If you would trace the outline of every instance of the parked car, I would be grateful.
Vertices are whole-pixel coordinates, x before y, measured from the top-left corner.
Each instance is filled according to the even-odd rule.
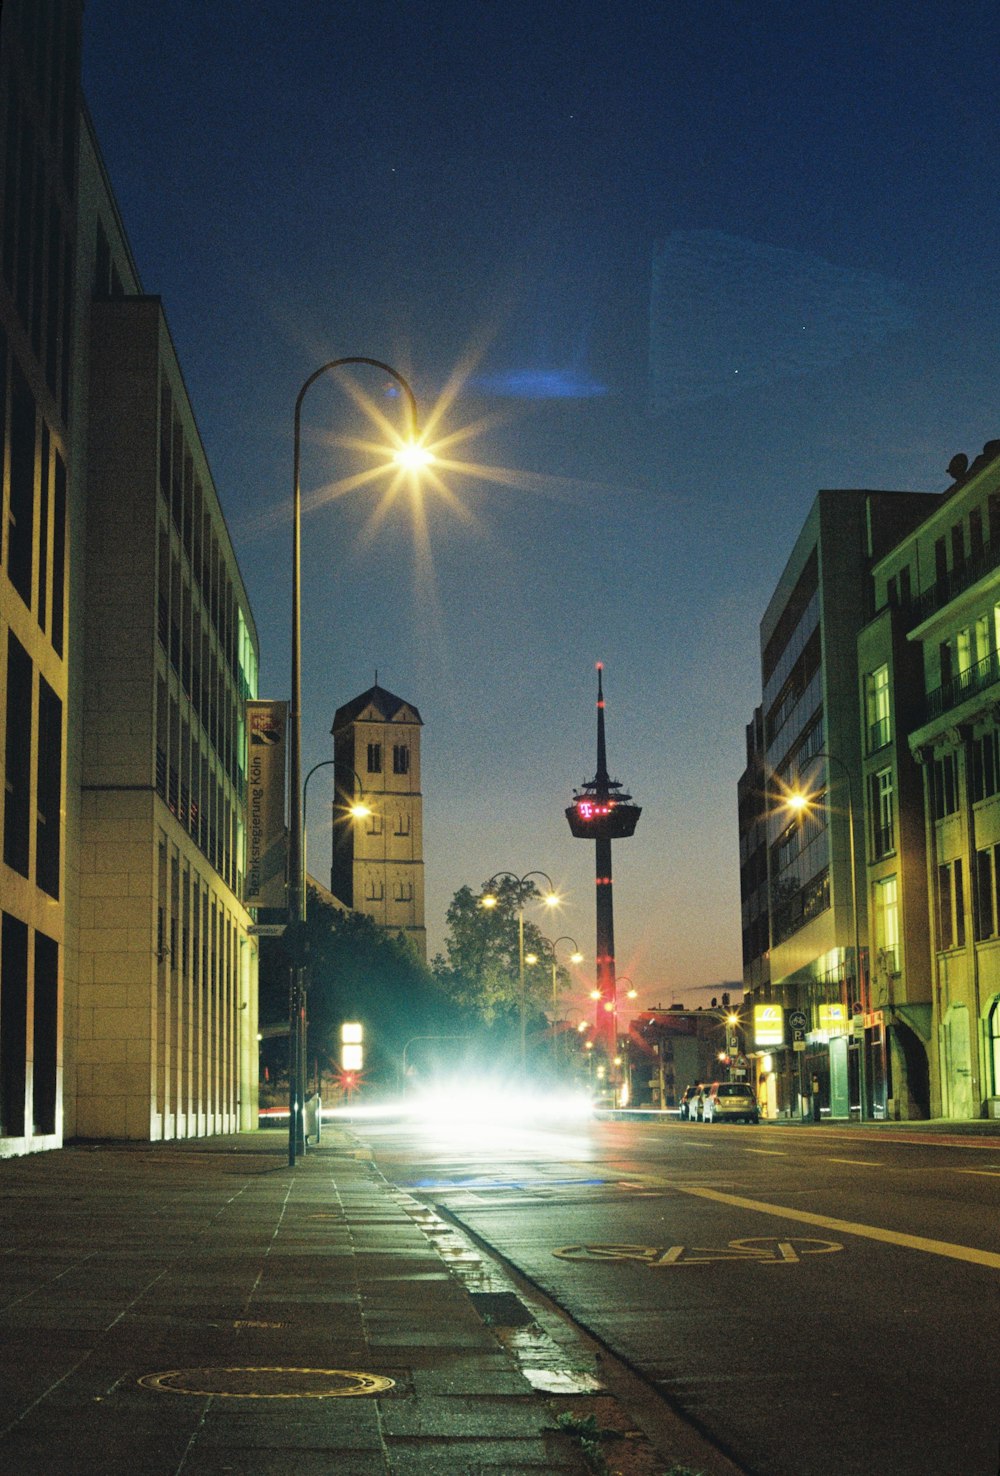
[[[679,1116],[681,1120],[696,1120],[698,1113],[699,1100],[704,1087],[700,1082],[686,1087],[680,1099],[679,1106]]]
[[[714,1083],[705,1089],[701,1114],[705,1122],[720,1120],[740,1120],[755,1124],[760,1120],[759,1106],[753,1091],[746,1083],[735,1082]]]

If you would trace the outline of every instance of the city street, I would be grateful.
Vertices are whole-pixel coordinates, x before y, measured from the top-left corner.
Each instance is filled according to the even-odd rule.
[[[505,1132],[499,1127],[357,1123],[386,1177],[439,1207],[500,1254],[635,1369],[744,1468],[761,1476],[868,1476],[996,1476],[1000,1454],[1000,1373],[996,1335],[1000,1304],[1000,1136],[973,1136],[880,1126],[756,1127],[652,1121],[602,1121]]]

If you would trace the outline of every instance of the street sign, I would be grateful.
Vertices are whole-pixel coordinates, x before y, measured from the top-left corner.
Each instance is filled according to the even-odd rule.
[[[802,1010],[794,1010],[789,1012],[788,1018],[789,1024],[795,1030],[805,1029],[808,1022],[807,1015]]]
[[[273,924],[252,924],[247,929],[248,936],[265,937],[281,937],[285,932],[287,924],[283,923],[275,923]]]
[[[851,1014],[856,1017],[863,1014],[863,1005],[861,1001],[853,1001],[851,1005]]]
[[[793,1040],[793,1051],[798,1052],[804,1052],[806,1048],[806,1042],[804,1038],[797,1038]]]

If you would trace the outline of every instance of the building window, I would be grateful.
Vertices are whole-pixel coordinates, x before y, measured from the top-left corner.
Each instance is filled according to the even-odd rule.
[[[33,671],[30,658],[12,632],[8,632],[6,713],[4,838],[4,862],[25,877],[29,872],[30,818],[30,787]]]
[[[1000,746],[998,742],[1000,730],[993,729],[973,740],[971,751],[972,773],[971,778],[973,801],[977,802],[995,795],[1000,787]]]
[[[935,820],[942,820],[945,816],[955,813],[958,807],[958,791],[957,755],[953,752],[934,760],[930,770],[932,815]]]
[[[382,817],[376,813],[372,813],[367,817],[366,833],[370,835],[380,835],[382,832]]]
[[[889,681],[889,671],[887,663],[866,676],[866,712],[869,746],[869,752],[874,752],[886,746],[891,740],[891,727]]]
[[[15,358],[13,364],[11,406],[9,507],[8,520],[8,574],[12,584],[27,606],[31,608],[34,524],[36,443],[36,407],[34,397]]]
[[[409,773],[410,767],[410,751],[408,745],[393,745],[393,772],[397,775],[405,775]]]
[[[975,911],[974,925],[976,940],[983,940],[996,936],[998,931],[997,884],[998,863],[1000,859],[1000,847],[994,846],[978,850],[975,859],[975,890],[974,897]]]
[[[938,865],[937,877],[938,947],[940,951],[963,947],[965,943],[963,869],[961,858]]]
[[[411,902],[413,898],[413,885],[411,881],[398,881],[394,883],[394,900],[398,902]]]
[[[397,813],[394,833],[398,836],[405,836],[410,834],[411,830],[411,818],[409,813],[405,812]]]
[[[44,678],[39,676],[39,712],[36,799],[36,877],[38,886],[55,899],[59,896],[62,746],[62,702]]]
[[[382,746],[380,742],[372,742],[367,744],[367,771],[370,773],[382,773]]]
[[[897,881],[894,876],[876,882],[874,896],[875,946],[888,972],[897,973],[899,968],[899,929]]]
[[[872,856],[878,859],[891,853],[894,848],[894,836],[893,832],[894,808],[893,774],[891,768],[886,768],[872,775],[870,781],[870,805],[872,829]]]
[[[989,1016],[990,1045],[992,1070],[992,1095],[1000,1094],[1000,999],[993,1006]]]
[[[374,878],[368,878],[365,882],[365,901],[381,901],[384,896],[384,888],[381,880]]]

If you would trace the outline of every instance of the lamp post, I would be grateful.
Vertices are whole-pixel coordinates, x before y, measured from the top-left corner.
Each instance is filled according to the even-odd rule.
[[[552,880],[545,871],[533,870],[520,877],[510,871],[498,871],[487,881],[481,901],[483,906],[490,908],[496,905],[497,899],[490,891],[493,883],[504,877],[512,879],[517,886],[518,910],[519,1052],[522,1077],[526,1074],[526,1007],[525,984],[524,915],[524,885],[536,876],[543,878],[550,890],[542,900],[549,907],[557,905],[559,900]]]
[[[557,947],[562,942],[566,942],[571,945],[573,951],[570,956],[570,961],[575,964],[583,962],[583,956],[575,939],[567,935],[563,935],[548,944],[551,951],[552,989],[552,1023],[553,1027],[552,1044],[553,1064],[558,1062],[558,1039],[555,1027],[558,1006],[557,973]]]
[[[306,914],[306,895],[304,881],[304,802],[301,766],[301,484],[301,412],[305,395],[318,378],[330,371],[351,365],[369,365],[389,375],[401,388],[407,408],[408,445],[411,451],[419,451],[417,404],[412,389],[400,373],[385,362],[365,356],[345,356],[324,363],[305,380],[296,399],[294,413],[291,673],[289,787],[290,792],[288,906],[288,929],[292,936],[289,1006],[289,1165],[294,1167],[298,1153],[305,1150],[301,1118],[301,1094],[305,1084],[302,1063],[305,1036],[303,930]]]
[[[328,759],[318,763],[311,768],[306,775],[303,785],[302,814],[303,875],[307,877],[307,798],[308,784],[314,773],[323,768],[333,766],[339,769],[347,768],[336,759]],[[346,808],[349,815],[355,819],[363,819],[374,813],[364,800],[364,790],[356,770],[350,768],[350,772],[354,777],[358,799],[351,802]]]
[[[821,749],[811,756],[837,766],[842,774],[847,792],[847,812],[849,839],[849,861],[852,907],[854,966],[858,999],[864,1020],[867,1002],[860,953],[860,927],[857,883],[853,791],[850,771],[843,760],[826,750]],[[866,1057],[866,1037],[863,1032],[859,1044],[859,1120],[864,1122],[866,1115],[867,1080]],[[810,807],[811,801],[807,795],[791,794],[787,802],[793,810],[802,811]],[[845,966],[845,993],[849,993],[846,964]],[[825,807],[830,814],[830,808],[828,803]],[[846,1002],[850,1008],[851,1002],[849,998]]]

